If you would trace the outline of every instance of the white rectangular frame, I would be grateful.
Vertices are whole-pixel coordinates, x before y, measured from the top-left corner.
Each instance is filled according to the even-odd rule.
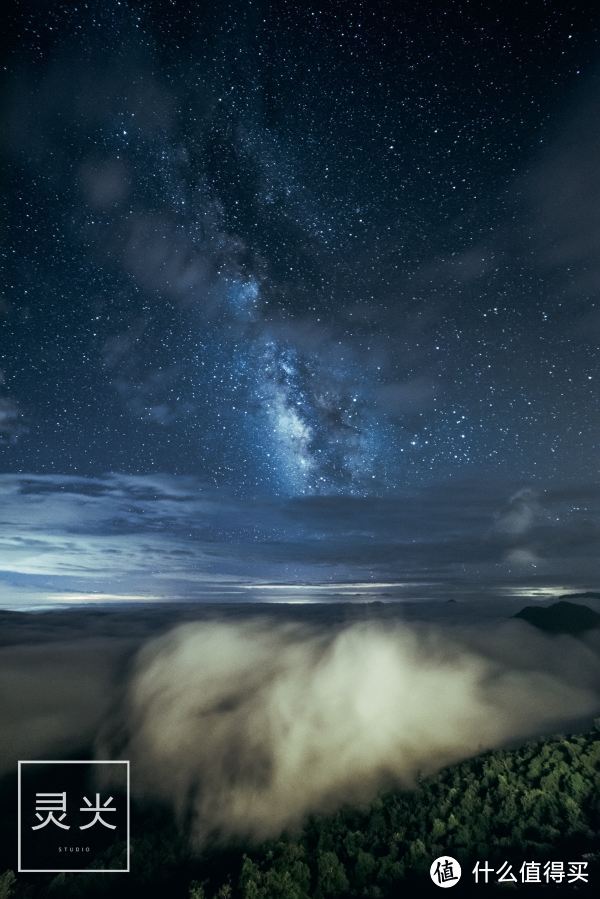
[[[18,873],[125,873],[130,873],[130,760],[18,760],[18,862],[17,869]],[[31,764],[85,764],[89,765],[98,764],[115,764],[126,765],[127,779],[127,834],[126,838],[127,848],[127,867],[123,869],[27,869],[21,868],[21,766]]]

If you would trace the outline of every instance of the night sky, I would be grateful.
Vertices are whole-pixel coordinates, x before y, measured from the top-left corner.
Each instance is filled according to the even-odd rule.
[[[10,3],[4,40],[1,147],[4,172],[0,317],[0,601],[8,606],[94,598],[186,599],[279,596],[276,583],[313,597],[357,582],[360,595],[445,596],[556,592],[597,587],[600,510],[598,469],[600,297],[600,18],[590,3],[521,2],[518,7],[468,2],[136,3]]]

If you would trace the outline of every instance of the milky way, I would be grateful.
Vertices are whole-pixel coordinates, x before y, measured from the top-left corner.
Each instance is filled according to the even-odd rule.
[[[1,145],[7,179],[3,240],[4,290],[0,300],[0,467],[9,474],[91,478],[113,474],[188,477],[225,496],[288,498],[397,496],[447,482],[505,483],[504,503],[523,488],[543,492],[567,483],[574,492],[597,476],[600,231],[598,24],[591,11],[556,4],[520,17],[463,3],[390,4],[242,3],[208,9],[164,3],[90,3],[83,8],[56,3],[42,15],[32,6],[8,13]]]

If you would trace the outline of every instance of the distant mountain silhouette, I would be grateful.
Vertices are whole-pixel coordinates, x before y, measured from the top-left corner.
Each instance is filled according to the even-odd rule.
[[[530,624],[546,632],[576,635],[592,629],[600,627],[600,614],[586,606],[562,600],[546,607],[527,606],[514,616],[526,621]]]
[[[587,591],[585,592],[579,592],[567,594],[562,594],[559,598],[559,600],[569,600],[584,599],[593,599],[597,600],[600,599],[600,592],[594,591]]]

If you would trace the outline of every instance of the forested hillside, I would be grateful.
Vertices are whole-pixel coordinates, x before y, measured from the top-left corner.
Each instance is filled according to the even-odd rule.
[[[516,871],[524,859],[577,859],[598,849],[600,810],[600,734],[594,733],[527,744],[519,750],[491,752],[448,769],[422,782],[414,792],[384,794],[364,812],[345,810],[334,816],[309,822],[298,840],[282,841],[251,854],[244,860],[239,893],[247,899],[323,897],[397,897],[399,884],[407,880],[427,886],[431,861],[447,852],[461,861],[466,880],[477,859],[500,863],[514,859]]]
[[[535,884],[531,890],[572,895],[579,889],[592,891],[598,877],[600,823],[600,735],[599,731],[531,742],[518,749],[492,751],[466,761],[421,781],[415,790],[385,793],[364,809],[346,808],[333,815],[309,818],[301,833],[254,847],[232,847],[207,851],[200,857],[192,858],[181,835],[163,809],[134,808],[131,875],[59,875],[53,879],[41,875],[15,881],[5,873],[0,898],[75,897],[170,896],[191,899],[380,899],[437,891],[429,879],[429,865],[437,857],[448,853],[460,861],[464,877],[453,895],[480,894],[483,886],[474,887],[472,869],[477,859],[497,869],[505,861],[513,863],[516,873],[523,861],[565,861],[586,861],[590,886],[582,882]],[[492,878],[486,889],[506,895],[506,885],[495,886]],[[528,889],[517,884],[519,894]]]

